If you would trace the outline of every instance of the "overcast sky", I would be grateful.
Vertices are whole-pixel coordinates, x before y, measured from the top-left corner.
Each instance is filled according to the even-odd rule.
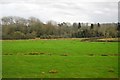
[[[46,22],[50,20],[56,21],[59,22],[72,22],[70,23],[77,22],[117,22],[118,20],[118,0],[90,0],[92,1],[86,0],[18,0],[0,0],[0,18],[4,16],[18,16],[22,17],[27,18],[32,16],[40,19],[41,21]]]

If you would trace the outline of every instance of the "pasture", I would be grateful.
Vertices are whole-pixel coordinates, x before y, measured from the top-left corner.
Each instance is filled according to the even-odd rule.
[[[78,39],[59,39],[57,40],[3,40],[2,43],[2,47],[3,55],[2,59],[3,73],[3,78],[117,78],[118,76],[118,42],[82,42]]]

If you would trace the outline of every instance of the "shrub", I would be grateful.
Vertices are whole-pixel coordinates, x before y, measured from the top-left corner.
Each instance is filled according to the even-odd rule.
[[[13,38],[16,39],[25,39],[25,34],[19,31],[15,31],[17,32],[12,33]]]

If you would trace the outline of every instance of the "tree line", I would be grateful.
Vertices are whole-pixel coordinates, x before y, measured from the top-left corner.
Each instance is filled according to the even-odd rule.
[[[89,23],[80,23],[82,22],[76,23],[76,22],[72,24],[67,22],[58,23],[54,21],[49,21],[46,23],[41,22],[38,18],[32,17],[28,18],[28,19],[20,17],[14,16],[6,16],[8,17],[3,17],[1,18],[1,22],[0,24],[2,28],[2,39],[29,39],[40,38],[44,39],[59,38],[108,38],[106,37],[113,38],[120,37],[120,23]]]

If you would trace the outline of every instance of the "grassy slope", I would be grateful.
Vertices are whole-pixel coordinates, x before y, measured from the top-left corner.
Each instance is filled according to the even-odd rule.
[[[14,54],[12,55],[4,55],[3,58],[3,77],[40,77],[51,78],[55,77],[59,78],[70,77],[111,77],[117,77],[118,72],[116,71],[118,70],[117,67],[118,66],[117,61],[118,60],[116,56],[100,56],[100,54],[114,54],[118,53],[118,44],[115,42],[110,43],[109,41],[108,43],[102,42],[81,42],[78,40],[20,40],[18,41],[3,41],[3,54]],[[23,55],[31,52],[43,52],[46,54],[42,55]],[[51,70],[54,69],[58,70],[58,73],[53,74],[49,73],[49,70]],[[67,56],[61,56],[59,55],[66,53],[69,55]],[[87,55],[92,53],[96,55],[94,56],[88,56],[90,55]],[[50,56],[47,54],[49,53],[53,54]],[[109,72],[109,70],[113,70],[113,72]],[[46,72],[44,73],[41,72]]]

